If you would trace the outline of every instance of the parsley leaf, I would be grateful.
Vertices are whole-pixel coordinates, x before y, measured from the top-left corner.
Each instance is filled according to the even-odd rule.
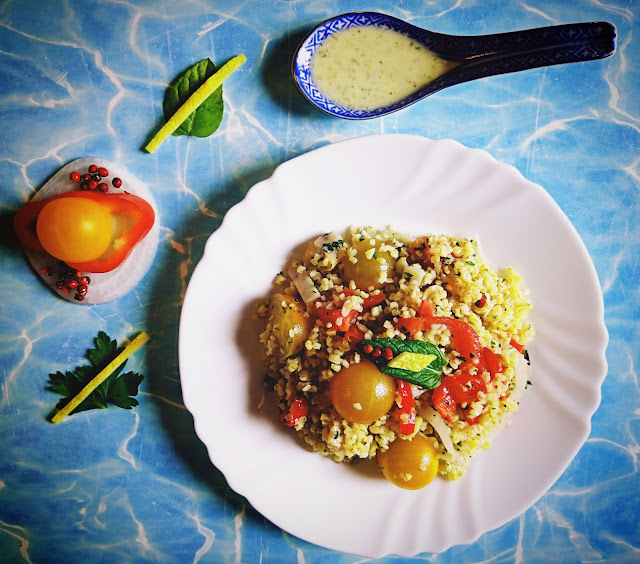
[[[86,356],[90,364],[77,367],[71,371],[62,372],[58,371],[49,375],[47,390],[63,396],[56,406],[58,410],[62,408],[84,388],[91,380],[112,361],[123,348],[118,348],[116,341],[111,339],[105,332],[100,331],[94,341],[94,348],[87,351]],[[110,404],[126,409],[130,409],[140,403],[133,396],[138,395],[138,388],[144,377],[140,374],[132,372],[122,373],[126,364],[126,360],[115,370],[82,402],[71,413],[76,413],[93,409],[105,409]]]

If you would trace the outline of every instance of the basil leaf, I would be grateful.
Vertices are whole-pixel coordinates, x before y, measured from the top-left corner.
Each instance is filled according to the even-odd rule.
[[[393,353],[394,357],[403,352],[407,352],[426,355],[435,355],[435,359],[430,364],[420,371],[413,371],[405,369],[389,367],[388,362],[383,356],[376,356],[372,353],[364,353],[378,368],[381,372],[427,389],[434,389],[440,386],[442,371],[447,361],[442,351],[434,344],[418,340],[405,340],[393,338],[379,338],[381,339],[363,340],[360,344],[362,350],[367,344],[372,346],[373,350],[389,348]]]
[[[166,92],[163,104],[163,112],[166,120],[169,120],[191,95],[211,76],[216,72],[216,68],[212,61],[207,58],[195,64],[181,74]],[[221,86],[212,93],[178,128],[172,135],[189,135],[199,137],[207,137],[216,131],[222,122],[224,106]]]

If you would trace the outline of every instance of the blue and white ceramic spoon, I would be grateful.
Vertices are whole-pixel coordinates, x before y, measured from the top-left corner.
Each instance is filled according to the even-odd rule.
[[[394,17],[375,12],[353,12],[334,17],[319,24],[305,37],[295,54],[292,67],[294,79],[300,90],[309,101],[329,114],[348,119],[368,119],[378,117],[397,111],[445,88],[480,78],[558,64],[596,60],[611,56],[615,52],[616,28],[609,22],[576,23],[489,35],[473,36],[457,36],[438,33],[421,28]],[[353,26],[375,26],[384,27],[404,34],[419,42],[440,58],[460,64],[407,97],[388,106],[367,110],[361,110],[344,107],[327,99],[314,83],[311,71],[311,60],[318,47],[327,37]]]

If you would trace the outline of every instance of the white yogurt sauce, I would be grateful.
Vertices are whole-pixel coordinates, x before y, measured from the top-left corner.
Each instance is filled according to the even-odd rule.
[[[387,28],[372,26],[354,26],[331,35],[321,43],[311,59],[311,76],[317,87],[328,99],[339,105],[353,109],[369,110],[390,105],[410,95],[458,64],[445,61],[408,36]]]

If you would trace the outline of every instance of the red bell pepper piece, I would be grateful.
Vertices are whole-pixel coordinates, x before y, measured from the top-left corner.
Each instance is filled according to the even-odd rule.
[[[432,397],[432,401],[435,408],[443,418],[445,421],[450,422],[452,419],[456,409],[456,404],[452,397],[449,389],[444,382],[437,388],[433,390]]]
[[[342,308],[329,308],[319,307],[315,301],[311,306],[311,313],[321,320],[326,325],[330,324],[337,329],[343,331],[347,331],[359,313],[355,310],[351,310],[345,315],[342,314]]]
[[[486,386],[482,378],[476,375],[472,375],[461,373],[448,376],[444,378],[440,386],[433,391],[432,398],[434,406],[446,421],[451,421],[454,414],[457,404],[467,403],[471,403],[477,400],[479,391],[486,392]]]
[[[511,338],[510,341],[510,345],[512,346],[522,354],[524,354],[525,350],[525,347],[521,344],[516,341],[514,340],[516,339]]]
[[[344,332],[343,337],[347,342],[351,342],[356,343],[361,342],[365,336],[365,332],[361,330],[354,324],[353,324]]]
[[[416,333],[425,329],[424,317],[415,317],[413,318],[398,318],[395,324],[396,328],[401,331],[408,334],[409,338],[413,339]]]
[[[492,378],[497,374],[503,372],[505,368],[502,365],[498,356],[490,349],[486,347],[483,347],[481,355],[481,368],[489,372]]]
[[[450,330],[454,348],[457,352],[468,360],[481,354],[482,348],[478,335],[469,323],[452,317],[434,316],[429,317],[425,317],[425,323],[429,325],[441,323],[447,326]]]
[[[411,435],[415,431],[416,417],[415,401],[410,383],[400,379],[396,379],[397,409],[395,415],[399,425],[399,432],[403,435]]]
[[[303,418],[308,416],[309,410],[309,404],[307,399],[299,396],[292,404],[289,409],[289,412],[282,415],[282,419],[287,426],[293,427]]]
[[[92,261],[73,263],[67,263],[69,267],[83,272],[96,273],[102,273],[111,271],[121,264],[128,256],[135,245],[147,235],[155,221],[155,214],[151,205],[140,197],[126,193],[111,193],[80,191],[73,191],[56,195],[44,200],[27,203],[18,210],[14,217],[13,226],[19,240],[26,248],[38,252],[46,252],[44,248],[38,239],[36,229],[37,218],[40,212],[50,201],[62,198],[84,198],[98,202],[108,210],[112,215],[122,213],[127,215],[133,219],[133,225],[122,233],[116,235],[104,257]]]
[[[427,300],[422,300],[420,304],[417,312],[419,317],[429,317],[434,316],[435,309],[433,304]]]

